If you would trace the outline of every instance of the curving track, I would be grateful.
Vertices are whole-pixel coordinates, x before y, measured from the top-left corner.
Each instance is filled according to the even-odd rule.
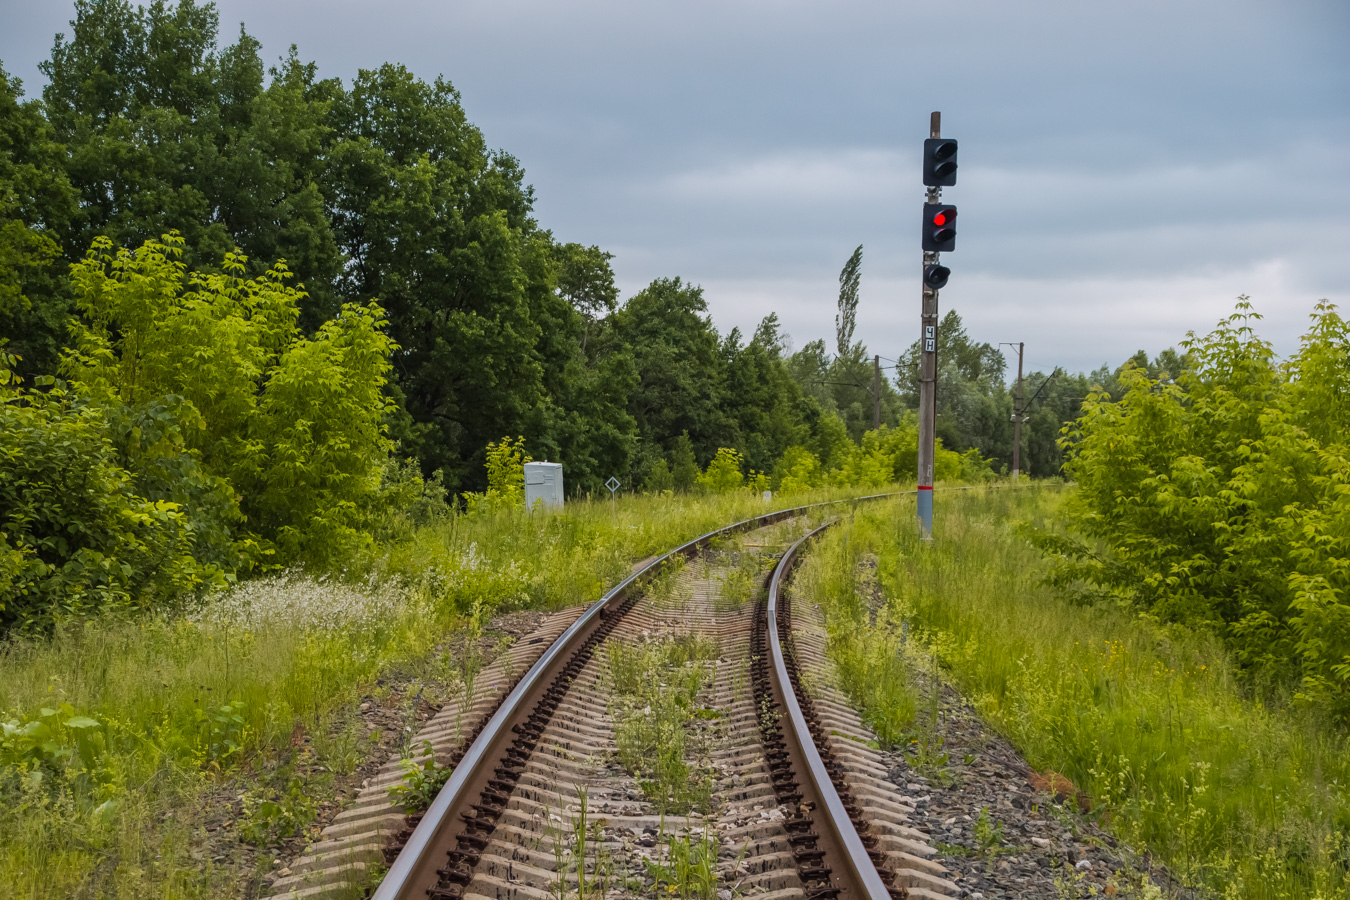
[[[955,896],[959,891],[929,857],[928,836],[908,826],[914,803],[893,785],[870,733],[830,684],[822,623],[811,609],[795,618],[785,586],[802,547],[820,528],[790,543],[751,603],[724,596],[731,555],[713,545],[747,532],[741,551],[784,548],[784,529],[800,531],[805,513],[826,511],[809,507],[778,512],[712,532],[648,563],[586,610],[558,613],[485,674],[479,695],[447,708],[428,727],[436,754],[457,767],[430,809],[396,840],[402,845],[374,894],[375,900],[599,900],[619,896],[657,896],[656,869],[692,847],[703,848],[707,869],[701,889],[724,900],[735,897],[877,900]],[[709,718],[688,725],[695,766],[709,778],[710,802],[703,810],[664,815],[617,760],[612,679],[604,651],[607,641],[631,645],[674,635],[709,642],[718,652],[696,701]],[[371,798],[351,818],[376,816],[382,824],[364,849],[383,846],[404,822],[383,796],[398,774],[395,770],[370,786]],[[345,880],[316,865],[277,886],[295,897],[322,897]],[[679,575],[672,596],[655,601],[642,594],[644,579],[676,556],[692,561]],[[327,849],[330,869],[377,864],[370,856],[355,861],[339,834]]]

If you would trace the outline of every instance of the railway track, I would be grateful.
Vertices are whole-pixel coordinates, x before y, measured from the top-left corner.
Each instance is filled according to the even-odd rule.
[[[808,540],[827,525],[807,533],[807,516],[822,509],[801,507],[742,522],[697,539],[647,564],[590,607],[558,613],[486,671],[477,694],[447,707],[426,728],[434,752],[456,768],[426,814],[405,820],[386,798],[397,769],[375,780],[350,816],[350,823],[379,821],[375,834],[333,834],[302,871],[276,886],[280,896],[318,897],[379,864],[371,851],[397,849],[373,895],[376,900],[599,900],[620,896],[833,900],[894,900],[958,896],[959,890],[933,861],[927,835],[909,826],[914,801],[892,782],[873,737],[841,694],[832,688],[823,623],[808,602],[794,614],[788,579]]]

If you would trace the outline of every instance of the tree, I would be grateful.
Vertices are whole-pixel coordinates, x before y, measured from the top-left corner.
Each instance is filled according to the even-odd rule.
[[[222,274],[191,273],[181,260],[183,239],[171,233],[134,251],[114,251],[108,238],[99,238],[72,275],[82,321],[75,326],[74,348],[63,367],[78,395],[105,414],[123,465],[135,475],[140,494],[184,507],[199,536],[213,536],[208,553],[231,570],[255,557],[253,536],[278,552],[281,562],[332,563],[370,541],[366,523],[379,501],[380,476],[391,449],[384,422],[389,403],[384,391],[394,345],[385,334],[384,314],[377,304],[348,304],[310,340],[297,329],[301,296],[281,263],[259,278],[245,279],[245,261],[232,254],[225,257]],[[230,543],[235,526],[245,526],[241,538]]]
[[[694,453],[692,442],[686,430],[672,441],[671,458],[671,472],[674,489],[683,492],[689,491],[695,484],[700,472]]]
[[[16,374],[26,380],[55,371],[71,306],[66,278],[56,263],[61,253],[60,242],[76,210],[75,194],[63,170],[64,152],[35,102],[22,102],[22,84],[0,68],[0,336],[0,343],[9,342],[3,350],[20,358],[14,362]]]
[[[761,471],[771,469],[778,458],[790,446],[803,443],[810,438],[805,400],[783,363],[775,337],[761,343],[761,334],[744,347],[739,347],[739,332],[734,329],[723,342],[723,351],[726,362],[728,396],[736,400],[730,407],[735,426],[736,442],[751,469]]]
[[[1350,557],[1350,471],[1346,465],[1350,408],[1345,391],[1350,328],[1329,302],[1318,303],[1298,352],[1283,365],[1277,364],[1271,346],[1254,333],[1258,317],[1244,296],[1234,313],[1203,338],[1191,334],[1183,344],[1188,361],[1174,381],[1128,362],[1117,373],[1125,392],[1117,400],[1102,388],[1090,391],[1065,443],[1072,456],[1067,468],[1079,486],[1066,505],[1076,536],[1043,536],[1042,542],[1058,561],[1056,581],[1092,599],[1132,605],[1159,619],[1219,634],[1248,669],[1268,679],[1294,679],[1302,701],[1323,704],[1341,716],[1350,715],[1350,619],[1346,559]]]
[[[726,363],[717,334],[713,327],[701,288],[674,279],[657,279],[625,303],[614,315],[616,333],[631,347],[639,381],[630,396],[628,410],[635,420],[641,440],[648,446],[670,448],[680,434],[688,435],[696,458],[711,459],[719,446],[734,443],[734,423],[726,413]]]
[[[318,181],[328,134],[324,119],[337,82],[315,83],[315,66],[300,63],[293,50],[266,87],[258,42],[241,29],[238,43],[217,51],[218,15],[214,5],[158,0],[147,7],[134,7],[124,0],[78,0],[69,40],[58,34],[49,60],[41,65],[50,82],[42,92],[50,124],[70,153],[63,166],[80,198],[79,213],[64,231],[61,243],[72,262],[101,234],[119,246],[134,246],[174,229],[184,236],[185,263],[205,271],[237,247],[251,261],[249,275],[263,274],[267,260],[283,259],[308,290],[301,323],[309,331],[337,311],[331,284],[342,264]]]
[[[1010,465],[1012,441],[1012,396],[1003,381],[1006,363],[1003,354],[990,343],[971,340],[959,314],[953,309],[945,314],[938,328],[937,435],[949,449],[960,452],[973,449],[1005,466]],[[905,408],[918,409],[920,348],[917,340],[900,359],[896,379]]]
[[[839,276],[839,284],[838,311],[836,317],[836,334],[837,352],[839,356],[846,356],[853,347],[852,340],[856,322],[856,312],[859,300],[860,271],[863,247],[859,245],[846,262]]]
[[[442,78],[428,85],[401,66],[386,64],[375,70],[360,70],[350,91],[335,99],[331,117],[336,139],[328,154],[324,186],[339,245],[350,261],[337,285],[345,299],[379,296],[389,314],[391,336],[402,348],[395,361],[398,395],[409,417],[398,429],[405,450],[419,457],[425,472],[441,469],[451,482],[481,487],[483,455],[487,444],[506,432],[539,436],[549,425],[542,354],[551,354],[559,366],[566,354],[561,349],[541,349],[543,306],[570,332],[580,329],[554,301],[552,243],[529,216],[532,195],[514,158],[488,151],[480,131],[467,121],[457,92]]]

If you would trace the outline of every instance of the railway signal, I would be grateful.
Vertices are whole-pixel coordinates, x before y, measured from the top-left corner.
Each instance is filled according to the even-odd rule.
[[[955,185],[957,170],[957,141],[940,137],[940,111],[931,114],[930,135],[924,143],[922,181],[927,188],[923,214],[921,248],[923,252],[919,418],[917,510],[922,539],[931,540],[933,517],[933,477],[934,473],[938,326],[938,291],[945,287],[951,274],[950,269],[940,264],[940,253],[953,251],[955,247],[957,210],[955,206],[941,203],[941,187]]]
[[[955,247],[957,210],[955,206],[929,202],[924,204],[924,220],[922,236],[922,249],[927,252],[951,252]]]
[[[952,186],[956,185],[957,163],[957,141],[953,139],[931,138],[924,142],[923,175],[923,183],[927,186]]]
[[[950,268],[936,264],[931,265],[926,265],[924,270],[923,281],[925,287],[935,291],[945,287],[950,276]]]

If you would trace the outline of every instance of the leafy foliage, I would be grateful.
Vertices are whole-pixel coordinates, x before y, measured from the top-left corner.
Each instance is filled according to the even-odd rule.
[[[0,334],[8,352],[20,358],[12,364],[26,381],[55,370],[69,308],[63,268],[55,263],[61,252],[60,241],[76,210],[76,196],[64,171],[65,153],[36,102],[21,102],[21,83],[0,69]]]
[[[0,627],[45,628],[57,619],[112,610],[154,608],[268,559],[327,565],[370,544],[369,522],[382,501],[381,481],[391,448],[384,420],[390,403],[383,392],[392,348],[378,304],[348,305],[310,340],[298,334],[300,292],[286,284],[289,275],[281,264],[259,278],[245,279],[243,258],[227,255],[224,274],[189,273],[181,261],[182,237],[173,235],[118,253],[101,237],[71,275],[81,318],[63,365],[70,386],[44,375],[37,390],[22,390],[5,360],[0,399]]]
[[[743,461],[739,453],[732,448],[719,448],[715,457],[709,463],[705,471],[698,476],[697,482],[701,488],[713,493],[723,493],[740,488],[744,485]]]
[[[856,313],[859,300],[859,292],[863,246],[859,245],[851,255],[839,275],[839,283],[840,287],[835,325],[837,351],[840,356],[847,355],[853,344],[853,336],[856,324]]]
[[[183,238],[170,234],[135,251],[112,252],[111,242],[101,237],[73,272],[78,307],[85,320],[74,325],[75,345],[64,364],[76,392],[122,419],[152,410],[173,417],[162,439],[146,445],[144,430],[131,426],[124,454],[128,467],[141,475],[146,494],[162,493],[187,508],[198,522],[247,522],[243,538],[234,545],[237,567],[266,552],[283,562],[302,561],[323,565],[346,557],[369,541],[364,524],[378,503],[382,468],[391,448],[384,419],[390,403],[384,392],[393,344],[385,333],[385,316],[378,304],[348,304],[311,339],[301,337],[297,327],[303,293],[287,284],[289,273],[281,263],[258,278],[245,279],[245,259],[227,253],[222,274],[189,273],[181,260]],[[166,468],[179,477],[155,477]]]
[[[1118,375],[1125,392],[1117,401],[1104,391],[1090,393],[1078,423],[1066,431],[1065,442],[1074,455],[1068,469],[1081,487],[1068,507],[1072,525],[1089,543],[1050,537],[1043,540],[1060,558],[1059,583],[1080,585],[1088,597],[1112,598],[1163,619],[1221,634],[1249,670],[1272,679],[1297,678],[1302,698],[1350,715],[1350,503],[1346,388],[1350,328],[1329,303],[1319,303],[1298,352],[1282,366],[1253,329],[1259,318],[1243,296],[1235,313],[1205,337],[1190,335],[1184,345],[1190,366],[1173,382],[1129,364]]]
[[[533,461],[525,451],[523,436],[513,439],[508,436],[488,445],[486,466],[488,479],[488,490],[482,494],[466,493],[464,497],[469,511],[478,513],[516,508],[523,504],[525,496],[524,464]]]
[[[75,400],[61,385],[47,376],[35,391],[20,387],[7,367],[0,369],[0,628],[46,628],[58,617],[147,608],[170,601],[206,582],[222,582],[224,572],[193,558],[193,528],[180,505],[166,500],[149,500],[135,492],[133,475],[120,465],[98,410]]]

